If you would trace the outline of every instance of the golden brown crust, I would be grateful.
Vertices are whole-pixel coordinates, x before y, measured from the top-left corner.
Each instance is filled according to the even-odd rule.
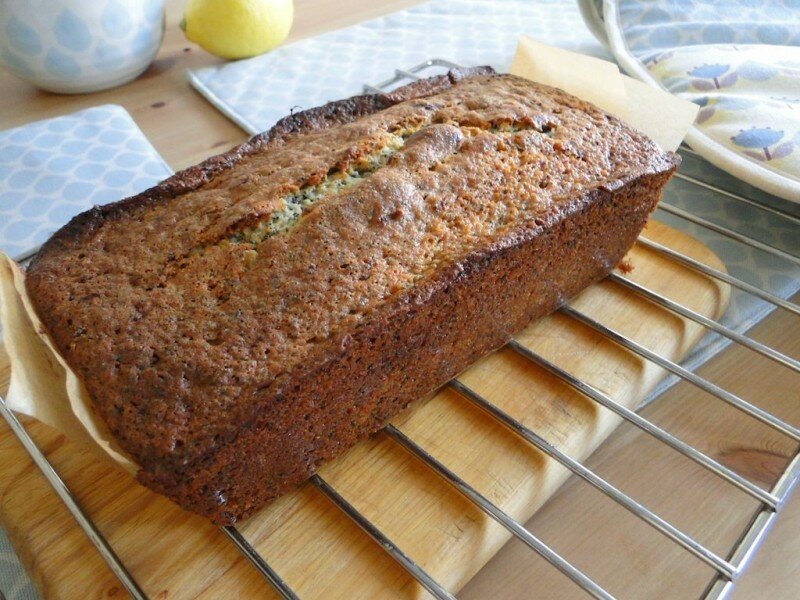
[[[140,480],[186,507],[224,523],[240,518],[309,476],[321,461],[334,456],[377,428],[414,398],[430,392],[482,354],[502,344],[515,331],[606,274],[632,244],[678,161],[641,135],[592,106],[557,90],[483,68],[418,82],[386,95],[360,96],[287,117],[272,129],[235,149],[178,174],[144,194],[79,216],[51,239],[30,267],[27,286],[35,305],[61,352],[85,382],[96,407],[122,445],[143,467]],[[262,233],[291,200],[313,198],[317,202],[284,233]]]

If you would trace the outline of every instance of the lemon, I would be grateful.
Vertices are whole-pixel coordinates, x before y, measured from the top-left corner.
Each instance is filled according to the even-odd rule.
[[[188,0],[181,26],[188,40],[196,43],[209,52],[227,59],[237,59],[251,57],[273,49],[286,39],[293,21],[293,0]]]

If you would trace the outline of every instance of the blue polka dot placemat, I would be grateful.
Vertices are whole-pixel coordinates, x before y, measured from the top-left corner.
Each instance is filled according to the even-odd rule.
[[[71,218],[95,205],[108,203],[143,191],[172,174],[171,170],[124,109],[115,105],[103,105],[64,116],[33,123],[0,133],[0,250],[13,257],[24,256],[33,251]]]

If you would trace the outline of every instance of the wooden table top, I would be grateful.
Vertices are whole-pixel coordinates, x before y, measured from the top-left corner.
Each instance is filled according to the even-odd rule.
[[[64,96],[39,91],[0,68],[0,130],[108,102],[124,106],[163,157],[175,169],[184,168],[246,139],[247,135],[195,92],[186,81],[186,69],[220,62],[186,40],[176,26],[182,14],[184,0],[167,0],[167,31],[162,49],[149,69],[135,81],[118,88],[90,95]],[[610,589],[635,590],[635,575],[660,558],[658,554],[623,557],[628,569],[609,557],[625,555],[632,539],[650,535],[625,513],[600,502],[596,495],[571,479],[528,524],[530,529]],[[717,493],[717,484],[692,475],[697,471],[689,462],[665,459],[663,449],[624,426],[591,457],[589,464],[633,496],[651,497],[653,478],[676,494],[660,492],[652,500],[666,516],[674,518],[685,531],[706,531],[708,516],[702,511],[688,509],[683,490],[693,499]],[[704,397],[688,386],[678,385],[643,413],[755,481],[769,481],[785,460],[761,426],[751,420],[736,422],[735,441],[729,431],[712,427],[721,411],[719,403]],[[752,564],[739,581],[732,598],[800,598],[800,497],[797,493],[788,502]],[[510,542],[460,594],[460,598],[583,597],[576,587],[541,560]],[[720,354],[699,371],[759,405],[800,424],[796,377],[736,347]],[[420,2],[412,0],[295,0],[296,14],[291,41],[342,27]],[[778,311],[754,329],[754,336],[792,356],[800,356],[800,320]],[[4,421],[0,426],[1,436],[11,435]],[[737,502],[722,494],[719,502]],[[713,532],[705,540],[714,544]]]

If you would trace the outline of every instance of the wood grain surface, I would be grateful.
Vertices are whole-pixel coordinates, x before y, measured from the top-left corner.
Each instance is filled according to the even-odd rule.
[[[26,426],[152,597],[271,597],[271,592],[217,530],[131,482],[129,478],[44,426],[26,419]],[[0,129],[109,102],[123,105],[173,168],[180,169],[244,140],[247,136],[189,87],[184,70],[218,61],[185,40],[176,27],[184,1],[167,0],[168,26],[164,44],[155,62],[141,78],[120,88],[86,96],[61,96],[38,91],[0,69]],[[674,596],[696,597],[711,573],[583,484],[570,480],[528,523],[534,531],[622,597]],[[384,436],[378,435],[326,470],[326,476],[400,542],[407,545],[421,525],[391,530],[384,517],[399,512],[433,531],[421,532],[441,540],[433,555],[468,554],[465,562],[432,570],[455,589],[502,544],[503,536]],[[281,572],[292,564],[291,542],[303,546],[302,565],[286,577],[302,592],[312,596],[345,596],[338,582],[357,580],[362,594],[413,596],[415,587],[397,567],[315,490],[307,486],[273,506],[266,517],[248,521],[244,530]],[[122,595],[120,587],[7,428],[0,421],[0,517],[40,588],[53,597],[86,598]],[[678,460],[625,425],[589,459],[590,466],[721,552],[743,519],[738,509],[749,506],[686,461]],[[523,491],[524,500],[508,504],[518,516],[540,504],[549,493],[536,482],[541,472],[551,478],[550,491],[567,475],[484,418],[456,395],[445,393],[400,418],[403,428],[452,467],[466,468],[488,448],[499,458],[468,479],[501,503]],[[756,480],[769,480],[788,451],[785,443],[748,419],[728,427],[729,410],[679,385],[645,413]],[[588,436],[575,447],[568,427],[552,425],[552,439],[584,453],[599,443],[604,432],[603,412],[506,351],[479,363],[467,376],[473,386],[493,386],[492,401],[508,401],[519,417],[535,420],[572,414],[565,409],[590,409],[579,419]],[[537,557],[511,541],[462,591],[466,598],[582,597],[575,587]],[[791,558],[800,554],[800,502],[796,493],[733,595],[738,598],[799,598],[798,561]],[[719,381],[733,380],[743,394],[798,424],[796,382],[749,352],[725,352],[704,369]],[[296,0],[294,40],[418,3],[410,0]],[[558,315],[544,322],[540,342],[559,359],[601,362],[577,355],[584,346],[601,357],[611,345]],[[800,353],[800,327],[796,319],[777,314],[761,324],[756,335],[797,357]],[[641,363],[611,347],[621,366],[595,374],[608,391],[641,387]],[[678,336],[656,350],[672,352],[696,333],[671,319]],[[629,307],[616,285],[602,284],[596,289],[612,294],[612,306]],[[383,494],[376,478],[389,472],[399,487],[395,494]],[[634,312],[624,326],[641,336],[646,326]],[[407,498],[411,485],[428,504],[422,513]],[[294,514],[307,514],[308,527],[296,528],[282,518]],[[666,292],[682,298],[683,278]],[[463,429],[451,430],[441,416],[452,416]],[[428,519],[455,515],[465,515],[453,523]],[[541,403],[556,397],[560,399],[547,410]],[[408,547],[414,559],[430,558]],[[347,465],[363,470],[349,477]]]

